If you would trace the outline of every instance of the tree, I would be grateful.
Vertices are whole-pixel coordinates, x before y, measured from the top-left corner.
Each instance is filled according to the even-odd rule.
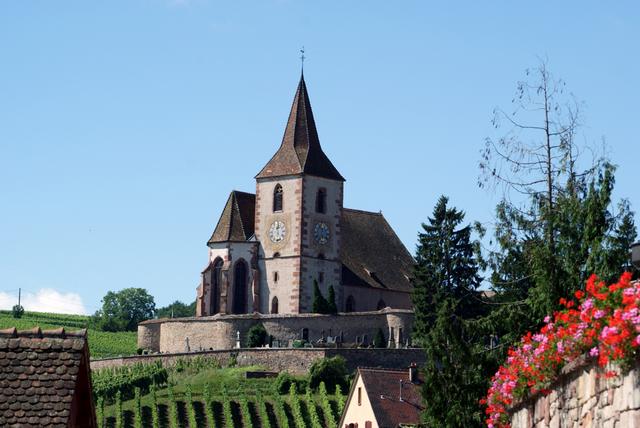
[[[102,309],[96,312],[91,321],[104,331],[136,331],[138,323],[154,317],[155,311],[155,305],[153,297],[144,289],[140,288],[126,288],[117,292],[109,291],[102,300]]]
[[[387,344],[385,340],[383,331],[379,328],[376,333],[373,340],[373,344],[374,348],[386,348]]]
[[[247,337],[246,340],[247,344],[246,346],[250,348],[260,347],[266,344],[268,339],[268,335],[266,330],[263,324],[259,323],[251,327],[247,333]]]
[[[336,385],[343,387],[347,387],[347,379],[348,371],[346,365],[346,361],[341,355],[329,358],[325,358],[315,361],[309,369],[309,387],[316,390],[322,381],[329,390],[334,390]]]
[[[625,216],[623,209],[617,217],[611,213],[611,195],[615,181],[615,168],[606,158],[593,156],[585,160],[583,154],[592,150],[575,142],[581,123],[580,106],[573,96],[567,93],[565,82],[553,78],[544,61],[535,70],[527,72],[527,80],[518,83],[511,113],[496,108],[493,123],[496,128],[507,125],[509,130],[496,141],[487,137],[480,164],[481,175],[480,186],[502,187],[502,200],[497,206],[495,239],[498,249],[489,255],[493,286],[506,308],[498,311],[504,317],[516,318],[525,325],[513,326],[515,330],[525,328],[541,321],[544,316],[556,309],[560,298],[571,296],[592,272],[604,277],[619,276],[628,248],[621,248],[635,233],[632,216]],[[506,305],[509,299],[502,299],[508,293],[514,305]],[[519,337],[522,330],[514,336]]]
[[[313,313],[325,314],[329,313],[329,303],[322,294],[319,288],[318,284],[316,280],[314,280],[313,297],[313,302],[312,307]]]
[[[157,318],[172,318],[191,317],[195,316],[195,308],[196,304],[195,301],[188,305],[178,300],[177,300],[172,303],[164,307],[157,309],[156,314]]]
[[[327,302],[328,300],[328,313],[332,314],[336,314],[338,312],[337,309],[335,291],[333,285],[329,286]]]
[[[418,236],[419,243],[417,248],[413,298],[415,315],[414,334],[415,342],[423,346],[429,358],[423,370],[423,397],[425,401],[424,421],[428,426],[465,427],[481,426],[483,419],[479,401],[486,390],[490,376],[478,351],[483,349],[485,338],[483,332],[474,326],[484,314],[486,308],[482,303],[481,295],[478,289],[482,279],[479,274],[479,244],[471,240],[471,226],[463,225],[464,213],[448,205],[448,198],[441,195],[428,222],[422,224],[422,231]]]
[[[24,313],[24,307],[21,305],[14,305],[12,308],[12,312],[13,318],[18,318],[16,319],[22,318],[22,317]]]

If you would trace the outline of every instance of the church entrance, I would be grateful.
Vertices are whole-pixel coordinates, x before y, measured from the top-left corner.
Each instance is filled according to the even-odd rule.
[[[241,314],[246,313],[247,301],[247,267],[245,262],[241,260],[235,263],[234,274],[234,287],[233,296],[232,313],[237,314]]]

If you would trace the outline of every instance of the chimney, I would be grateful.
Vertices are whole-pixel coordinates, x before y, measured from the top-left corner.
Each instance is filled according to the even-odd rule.
[[[409,367],[409,381],[412,383],[416,383],[417,381],[418,369],[416,363],[411,363]]]

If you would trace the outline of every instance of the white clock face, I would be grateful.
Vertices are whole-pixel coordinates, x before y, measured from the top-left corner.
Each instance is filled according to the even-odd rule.
[[[323,245],[327,243],[330,237],[330,231],[328,225],[322,222],[318,222],[314,227],[314,238],[316,242]]]
[[[284,222],[276,220],[271,226],[269,230],[269,237],[272,242],[278,243],[284,240],[286,232],[286,228]]]

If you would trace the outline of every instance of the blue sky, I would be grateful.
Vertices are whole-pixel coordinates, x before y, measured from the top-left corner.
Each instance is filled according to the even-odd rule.
[[[278,147],[299,75],[299,48],[306,47],[305,75],[323,147],[346,180],[345,206],[383,212],[410,251],[414,251],[416,234],[440,194],[448,194],[453,204],[467,212],[467,219],[489,223],[500,195],[477,189],[479,151],[485,138],[496,134],[490,123],[494,106],[509,107],[518,80],[544,56],[550,67],[585,104],[581,138],[592,144],[607,139],[609,155],[618,166],[615,198],[628,197],[638,210],[639,115],[640,11],[637,2],[553,1],[524,2],[254,1],[217,2],[210,0],[114,0],[106,2],[76,1],[4,1],[0,5],[0,307],[12,304],[19,286],[25,291],[25,308],[94,312],[105,292],[131,286],[148,288],[159,306],[176,299],[191,301],[206,259],[206,243],[230,190],[255,191],[253,178]]]

